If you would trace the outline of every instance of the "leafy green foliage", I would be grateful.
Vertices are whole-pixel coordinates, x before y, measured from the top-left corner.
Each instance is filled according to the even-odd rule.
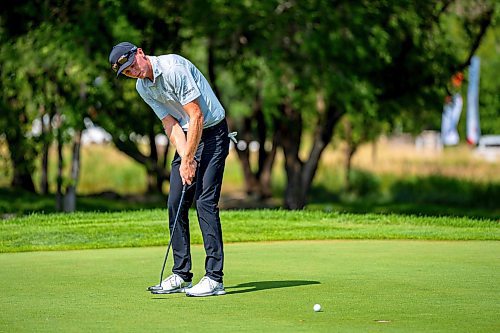
[[[479,110],[481,134],[500,134],[500,93],[500,82],[496,73],[500,73],[500,59],[498,55],[500,51],[500,27],[497,19],[496,23],[488,33],[478,52],[481,62],[480,86],[479,91]]]
[[[6,105],[11,105],[13,109],[23,109],[32,121],[41,113],[40,109],[53,109],[65,115],[65,121],[69,126],[76,127],[82,118],[81,114],[85,112],[89,102],[82,97],[89,95],[94,96],[94,89],[92,82],[94,78],[91,66],[85,66],[86,55],[83,48],[76,40],[74,31],[69,30],[63,31],[44,24],[15,41],[12,45],[8,44],[2,45],[1,53],[3,66],[2,71],[2,85],[4,89],[3,97]]]
[[[88,116],[111,132],[118,146],[143,164],[149,172],[164,168],[150,146],[151,153],[140,151],[134,138],[145,136],[151,138],[162,131],[160,123],[135,93],[132,80],[115,80],[107,62],[108,51],[118,41],[129,40],[144,48],[151,55],[192,49],[201,68],[206,68],[237,127],[248,117],[257,96],[261,95],[268,143],[277,131],[294,141],[292,145],[301,146],[302,131],[318,134],[323,145],[305,159],[297,158],[296,165],[303,165],[312,160],[309,175],[301,175],[306,183],[299,187],[306,193],[315,173],[315,166],[325,145],[329,143],[336,124],[333,118],[345,116],[352,126],[353,144],[369,140],[378,134],[400,126],[406,131],[418,132],[423,129],[439,127],[444,89],[455,69],[466,64],[467,57],[481,41],[481,31],[492,22],[493,28],[479,52],[484,59],[481,86],[481,117],[485,134],[498,132],[498,92],[495,76],[499,4],[490,0],[431,1],[427,2],[407,0],[395,2],[385,1],[260,1],[196,0],[187,2],[147,0],[139,1],[88,0],[61,3],[52,1],[24,1],[6,5],[0,17],[1,55],[2,67],[0,75],[3,89],[0,108],[8,116],[0,118],[1,127],[24,136],[41,112],[62,112],[67,129],[81,126],[82,117]],[[27,138],[22,153],[29,162],[37,158],[39,150],[37,139]],[[255,121],[249,126],[254,133],[258,131]],[[27,172],[33,172],[33,165],[28,165]],[[39,140],[52,141],[50,136]]]

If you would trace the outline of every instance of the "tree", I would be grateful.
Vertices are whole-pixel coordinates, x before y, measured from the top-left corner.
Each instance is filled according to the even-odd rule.
[[[286,208],[299,209],[303,207],[323,151],[330,141],[336,125],[345,114],[370,114],[370,109],[359,108],[359,100],[369,97],[381,121],[393,123],[402,118],[416,119],[423,109],[441,109],[442,90],[456,65],[463,62],[457,56],[446,30],[440,25],[443,17],[448,14],[451,1],[421,2],[410,1],[390,2],[364,1],[360,4],[346,1],[317,1],[305,2],[265,2],[251,1],[234,5],[221,1],[217,2],[223,17],[222,29],[217,34],[210,30],[210,45],[217,45],[218,67],[227,66],[236,73],[245,64],[257,63],[263,58],[267,69],[265,80],[274,84],[266,90],[265,97],[277,101],[279,112],[269,111],[268,118],[273,120],[273,129],[267,133],[278,133],[278,142],[284,151],[287,182],[284,199]],[[485,20],[476,20],[480,26],[479,32],[470,36],[468,48],[473,51],[489,23],[490,2],[485,1]],[[301,151],[303,134],[308,131],[312,134],[313,144],[308,152]],[[254,80],[256,71],[247,71],[246,82]],[[232,111],[234,104],[226,98],[225,103]]]
[[[115,80],[107,62],[110,47],[119,41],[129,40],[145,48],[148,53],[178,52],[201,41],[206,47],[207,73],[230,116],[231,128],[240,131],[240,137],[248,141],[255,138],[261,143],[255,165],[248,150],[238,152],[247,180],[247,191],[257,193],[264,197],[270,195],[270,176],[276,151],[281,148],[284,153],[287,182],[284,197],[285,208],[303,209],[321,157],[343,117],[352,125],[353,146],[365,137],[363,126],[375,118],[383,124],[412,123],[415,131],[434,124],[440,114],[443,90],[451,74],[466,67],[498,13],[498,5],[490,0],[475,2],[468,0],[422,2],[410,0],[394,2],[364,0],[360,2],[320,0],[304,1],[257,1],[232,2],[225,0],[176,2],[151,0],[116,2],[104,0],[86,0],[81,2],[23,1],[10,5],[0,15],[0,32],[3,41],[1,78],[4,89],[0,106],[5,114],[1,119],[5,126],[15,168],[15,182],[33,190],[32,162],[44,145],[35,138],[25,136],[35,118],[45,115],[53,118],[57,113],[66,115],[65,122],[78,137],[82,116],[87,114],[113,134],[116,146],[144,165],[148,171],[149,189],[161,190],[161,184],[167,177],[165,155],[161,158],[154,143],[154,134],[163,130],[154,115],[136,94],[131,80]],[[46,48],[58,55],[59,67],[42,54]],[[462,28],[458,40],[450,28],[450,20]],[[137,138],[148,137],[148,147],[144,150]],[[72,68],[79,68],[78,74],[65,81]],[[312,137],[309,148],[302,142],[305,135]],[[37,42],[37,53],[28,46]],[[457,39],[461,48],[466,52],[457,52]]]
[[[261,198],[271,197],[271,174],[277,149],[277,133],[274,129],[272,112],[266,112],[274,107],[269,104],[268,92],[270,75],[265,74],[268,70],[266,62],[256,46],[249,47],[248,38],[252,38],[249,29],[254,33],[258,33],[262,29],[266,29],[258,19],[261,12],[269,10],[274,4],[260,1],[233,2],[225,0],[208,1],[192,1],[186,12],[187,26],[191,27],[195,43],[200,41],[206,49],[206,63],[208,78],[216,94],[224,106],[230,129],[237,129],[240,142],[236,150],[244,174],[245,188],[247,194],[255,194]],[[259,145],[255,154],[250,151],[249,146],[250,141],[257,141]],[[201,6],[204,10],[200,11]]]
[[[93,107],[87,115],[105,127],[112,134],[116,146],[146,167],[148,174],[148,191],[161,191],[162,184],[169,176],[165,167],[167,150],[160,157],[154,140],[155,134],[162,130],[154,115],[135,93],[132,82],[114,81],[107,59],[110,48],[119,40],[131,40],[151,51],[166,45],[178,49],[181,39],[178,35],[178,17],[174,15],[176,8],[180,8],[175,1],[166,2],[150,1],[113,3],[101,0],[87,0],[80,2],[69,2],[62,4],[50,1],[26,1],[7,6],[0,16],[0,31],[8,42],[3,44],[4,49],[3,56],[12,66],[7,72],[7,66],[2,68],[6,85],[14,86],[7,80],[13,72],[22,71],[23,64],[12,57],[9,48],[19,40],[24,41],[26,49],[22,59],[34,64],[39,62],[28,60],[28,57],[40,58],[37,51],[62,45],[56,64],[51,64],[50,72],[42,70],[34,71],[30,74],[35,84],[27,84],[28,95],[17,96],[14,88],[11,96],[4,94],[3,110],[11,117],[5,119],[11,132],[8,138],[11,149],[14,163],[14,183],[34,191],[31,176],[34,169],[33,163],[43,145],[43,166],[48,164],[48,147],[52,140],[50,127],[45,126],[43,134],[38,139],[24,137],[31,127],[31,122],[37,118],[45,119],[42,124],[51,124],[57,108],[70,103],[74,105],[85,103]],[[75,98],[62,95],[69,84],[48,75],[62,72],[57,66],[64,68],[66,63],[75,63],[77,58],[80,67],[92,70],[92,77],[86,77],[80,85],[72,86]],[[63,126],[70,125],[77,143],[83,124],[80,110],[65,109]],[[46,31],[35,49],[29,49],[28,43],[39,41],[32,38],[33,31]],[[36,107],[27,109],[29,94],[37,95]],[[142,149],[142,141],[130,139],[148,137],[149,152]],[[18,101],[23,100],[15,112],[6,108],[16,106],[8,100],[12,97]],[[76,153],[74,161],[78,161],[79,144],[75,144],[72,150]],[[61,36],[72,35],[70,42]],[[42,190],[48,187],[47,182],[42,182]],[[16,115],[20,115],[20,122],[15,119]],[[78,177],[75,168],[72,176]],[[36,78],[45,76],[46,80]],[[76,167],[79,163],[71,163]]]
[[[25,174],[30,178],[33,171],[34,161],[40,149],[39,141],[45,141],[43,135],[53,137],[47,130],[37,134],[31,131],[33,122],[48,115],[50,119],[57,114],[58,124],[56,129],[59,147],[66,141],[71,140],[74,132],[75,142],[72,160],[72,177],[67,178],[66,192],[69,209],[74,210],[75,187],[78,176],[79,156],[79,140],[83,126],[83,118],[94,101],[88,96],[92,87],[93,71],[91,66],[86,66],[85,53],[74,31],[67,29],[55,29],[50,25],[43,24],[10,44],[4,44],[1,50],[3,67],[1,81],[4,88],[3,99],[4,109],[10,116],[8,125],[12,130],[7,132],[7,138],[15,166],[23,165],[17,162],[25,158],[24,162],[28,169]],[[22,147],[28,147],[32,153],[30,157]],[[59,189],[61,189],[63,179],[59,178]],[[35,191],[32,183],[29,189]],[[60,170],[62,170],[62,160],[60,160]],[[58,198],[62,197],[60,192]]]
[[[163,132],[162,126],[148,105],[144,103],[135,91],[135,81],[121,77],[114,81],[104,80],[102,89],[111,89],[107,99],[103,100],[102,109],[94,115],[93,120],[105,128],[113,136],[113,142],[118,149],[145,167],[148,176],[147,193],[161,193],[163,183],[169,179],[169,172],[166,164],[169,145],[162,153],[157,149],[155,137],[157,133]],[[180,34],[184,18],[183,14],[186,3],[175,1],[166,1],[149,0],[140,2],[132,1],[117,3],[107,7],[107,16],[114,17],[111,21],[114,25],[106,27],[105,33],[109,36],[105,47],[99,50],[105,55],[106,60],[102,59],[102,64],[107,64],[107,56],[112,46],[121,41],[130,41],[143,48],[147,54],[155,55],[159,52],[171,52],[178,53],[185,40]],[[109,71],[104,77],[110,78],[113,74]],[[141,149],[146,142],[148,149]]]

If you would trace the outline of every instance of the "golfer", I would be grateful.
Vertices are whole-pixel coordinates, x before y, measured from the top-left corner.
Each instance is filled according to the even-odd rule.
[[[224,258],[222,233],[218,206],[225,163],[229,148],[228,128],[225,118],[225,111],[202,73],[188,60],[178,55],[172,54],[157,56],[146,55],[143,50],[128,42],[123,42],[114,46],[109,55],[109,61],[117,75],[121,74],[136,79],[136,89],[145,102],[150,106],[162,123],[166,134],[176,150],[171,166],[170,187],[168,202],[169,221],[174,259],[172,274],[156,287],[162,294],[184,292],[189,296],[208,296],[225,294],[223,283],[223,268]],[[194,199],[196,203],[197,215],[203,238],[206,255],[205,266],[205,275],[196,285],[192,286],[190,238],[188,211]],[[172,229],[177,207],[182,206],[174,233]],[[183,184],[191,185],[185,193],[184,202],[180,202]]]

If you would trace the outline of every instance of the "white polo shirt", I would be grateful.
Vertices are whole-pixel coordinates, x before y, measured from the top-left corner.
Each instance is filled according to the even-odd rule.
[[[189,126],[189,117],[182,106],[192,101],[197,98],[204,117],[203,128],[207,128],[215,125],[224,119],[225,115],[225,111],[221,104],[215,95],[208,82],[200,71],[188,60],[178,55],[172,54],[155,57],[156,56],[147,56],[151,62],[153,73],[153,81],[146,79],[137,79],[136,86],[137,91],[144,100],[153,110],[160,120],[170,115],[179,122],[183,130],[187,130]]]

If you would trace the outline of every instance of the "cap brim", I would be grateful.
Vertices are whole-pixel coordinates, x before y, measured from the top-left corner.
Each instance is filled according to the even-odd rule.
[[[134,61],[136,53],[134,52],[129,58],[127,61],[127,62],[120,66],[120,68],[118,69],[116,77],[118,77],[124,69],[125,69],[131,65]]]

